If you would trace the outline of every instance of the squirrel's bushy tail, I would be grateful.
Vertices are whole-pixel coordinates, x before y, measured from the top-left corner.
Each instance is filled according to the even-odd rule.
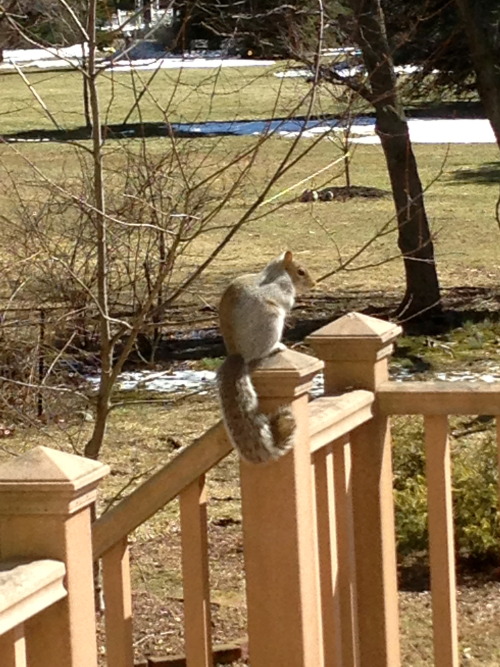
[[[235,354],[227,357],[219,369],[217,378],[223,417],[230,439],[242,458],[253,463],[259,463],[277,459],[293,447],[295,428],[295,421],[290,408],[284,407],[269,416],[259,412],[258,399],[250,378],[248,366],[241,355]]]

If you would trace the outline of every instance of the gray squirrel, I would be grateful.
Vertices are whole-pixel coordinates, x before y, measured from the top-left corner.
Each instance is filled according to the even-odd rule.
[[[294,259],[291,251],[287,251],[267,265],[260,273],[242,275],[231,282],[223,293],[219,307],[220,328],[228,355],[218,372],[217,380],[223,417],[229,437],[241,457],[248,462],[259,463],[276,459],[284,454],[293,446],[295,421],[290,408],[285,406],[269,416],[259,411],[258,399],[250,378],[250,372],[254,362],[286,348],[281,341],[286,316],[294,305],[296,293],[314,287],[314,282],[308,270]]]

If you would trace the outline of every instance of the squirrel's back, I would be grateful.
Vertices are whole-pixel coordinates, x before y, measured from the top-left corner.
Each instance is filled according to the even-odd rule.
[[[220,330],[223,336],[228,356],[218,371],[218,383],[222,412],[229,436],[242,458],[254,462],[262,462],[278,458],[292,447],[295,422],[289,407],[284,407],[270,417],[259,411],[258,400],[250,378],[248,363],[265,357],[282,348],[280,341],[286,316],[293,306],[296,291],[312,287],[314,283],[308,271],[294,260],[290,251],[269,263],[260,273],[243,275],[235,279],[224,292],[219,307]]]

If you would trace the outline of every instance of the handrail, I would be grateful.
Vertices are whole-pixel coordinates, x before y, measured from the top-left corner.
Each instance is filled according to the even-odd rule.
[[[222,422],[219,422],[183,450],[118,504],[96,520],[93,525],[93,555],[96,560],[165,505],[179,495],[183,489],[209,470],[232,451],[232,447],[227,437]],[[353,429],[372,417],[371,408],[374,398],[373,393],[365,390],[356,390],[345,395],[332,397],[323,397],[310,402],[310,433],[312,441],[311,448],[312,452]]]
[[[355,390],[338,396],[324,396],[316,399],[309,404],[309,414],[311,453],[315,452],[326,445],[350,432],[373,417],[372,408],[375,398],[374,393],[366,390]]]
[[[222,422],[219,422],[188,446],[117,505],[105,513],[94,522],[92,530],[93,555],[96,560],[180,493],[183,489],[209,470],[232,451],[232,447],[226,435]]]
[[[4,634],[37,614],[67,595],[63,582],[66,572],[65,563],[54,560],[44,559],[33,561],[8,561],[0,562],[0,635]]]
[[[500,382],[490,383],[481,383],[438,381],[419,382],[415,381],[406,383],[386,382],[380,385],[377,389],[378,404],[381,412],[387,415],[405,414],[430,415],[456,415],[463,414],[500,415]]]

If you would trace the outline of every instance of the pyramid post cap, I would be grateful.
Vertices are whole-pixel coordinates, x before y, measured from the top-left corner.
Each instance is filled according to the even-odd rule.
[[[323,369],[324,365],[323,361],[315,357],[292,350],[287,349],[271,355],[259,361],[252,373],[252,381],[259,396],[266,397],[276,396],[289,397],[296,397],[309,390],[312,380],[317,373]]]
[[[382,345],[392,342],[402,332],[402,328],[397,324],[376,318],[357,312],[351,312],[332,322],[324,326],[306,338],[307,341],[312,343],[316,342],[320,342],[325,339],[349,339],[378,341]]]
[[[0,493],[4,491],[49,490],[55,491],[59,490],[67,493],[72,491],[76,493],[81,489],[94,485],[109,472],[109,466],[100,462],[44,446],[38,446],[26,454],[18,457],[0,466]]]

